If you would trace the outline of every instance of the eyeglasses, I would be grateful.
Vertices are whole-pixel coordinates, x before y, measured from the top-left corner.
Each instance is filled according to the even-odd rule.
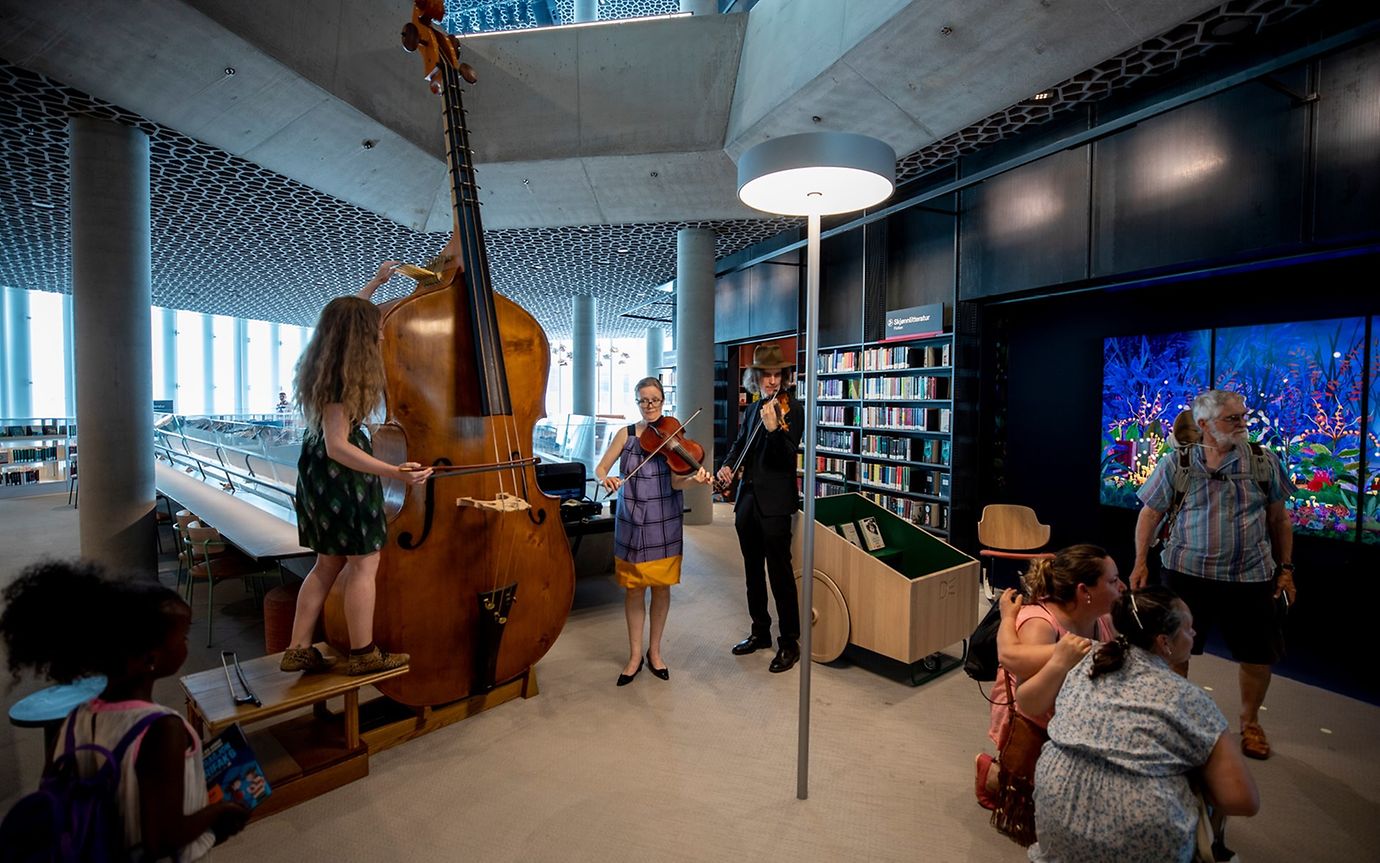
[[[1216,418],[1216,421],[1232,425],[1245,422],[1249,415],[1249,411],[1245,412],[1228,415]]]
[[[637,404],[648,407],[654,407],[662,404],[664,400],[661,398],[649,399],[647,398],[637,399]]]

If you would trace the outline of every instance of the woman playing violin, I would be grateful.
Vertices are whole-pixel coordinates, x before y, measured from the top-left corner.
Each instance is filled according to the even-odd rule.
[[[619,430],[595,469],[595,477],[609,493],[619,492],[615,524],[615,577],[626,591],[625,608],[629,641],[629,658],[616,683],[621,686],[631,682],[645,662],[657,678],[668,680],[670,674],[661,657],[661,640],[669,610],[671,585],[679,583],[682,551],[683,509],[682,490],[694,482],[712,483],[712,477],[703,467],[683,475],[674,474],[662,452],[651,457],[640,440],[650,425],[656,426],[662,419],[664,392],[658,378],[646,377],[635,386],[642,421]],[[651,591],[650,633],[644,661],[642,641],[646,613],[644,596],[649,587]],[[608,475],[616,458],[619,462],[620,478]]]

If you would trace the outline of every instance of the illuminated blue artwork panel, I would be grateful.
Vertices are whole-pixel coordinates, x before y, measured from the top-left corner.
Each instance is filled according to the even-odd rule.
[[[1278,453],[1297,490],[1288,506],[1295,533],[1344,539],[1356,536],[1362,428],[1362,394],[1366,355],[1364,318],[1340,319],[1220,329],[1216,331],[1215,387],[1242,393],[1250,410],[1249,429],[1251,437]]]
[[[1179,333],[1108,338],[1104,340],[1104,372],[1102,420],[1101,503],[1117,506],[1138,507],[1135,495],[1153,471],[1160,456],[1168,450],[1167,439],[1176,415],[1190,404],[1193,397],[1208,386],[1211,330],[1199,330]]]
[[[1361,538],[1363,542],[1380,545],[1380,317],[1372,317],[1371,321],[1370,366],[1369,379],[1370,383],[1368,404],[1369,416],[1366,424],[1365,461],[1367,468],[1367,477],[1361,501]]]

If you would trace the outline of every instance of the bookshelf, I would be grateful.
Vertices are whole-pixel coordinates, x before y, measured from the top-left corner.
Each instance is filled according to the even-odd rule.
[[[948,334],[897,342],[872,342],[821,348],[814,362],[814,382],[818,406],[816,451],[817,497],[857,491],[889,511],[934,534],[947,537],[949,532],[952,466],[953,375],[953,335]],[[798,467],[803,475],[803,453]]]
[[[69,477],[69,463],[75,452],[75,423],[67,418],[0,418],[0,496],[32,493],[39,484],[65,482]]]

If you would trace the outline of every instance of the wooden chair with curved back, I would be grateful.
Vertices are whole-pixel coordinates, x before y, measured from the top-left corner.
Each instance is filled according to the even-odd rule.
[[[1050,526],[1040,522],[1036,513],[1032,508],[1020,505],[993,504],[985,506],[978,525],[978,540],[983,547],[978,553],[983,562],[983,590],[990,598],[993,594],[990,567],[993,559],[1030,560],[1054,557],[1052,553],[1038,551],[1048,544],[1050,537]]]

